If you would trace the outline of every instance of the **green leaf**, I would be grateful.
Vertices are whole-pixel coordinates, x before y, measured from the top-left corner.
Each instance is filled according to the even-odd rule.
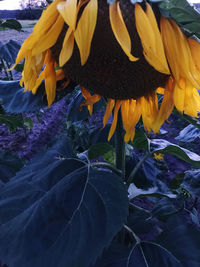
[[[33,128],[33,122],[31,118],[32,117],[25,117],[23,120],[24,124],[29,130]]]
[[[115,151],[113,147],[110,144],[106,143],[97,143],[89,148],[88,152],[88,156],[90,160],[96,159],[100,157],[104,158],[102,159],[104,160],[110,163],[110,164],[114,164],[115,160]]]
[[[173,155],[186,162],[189,163],[198,168],[200,167],[200,156],[195,153],[192,152],[179,146],[169,142],[163,139],[153,139],[150,141],[150,145],[152,153],[156,153],[169,154]]]
[[[21,23],[18,21],[14,19],[8,19],[0,25],[2,28],[6,28],[13,29],[19,31],[21,31],[22,27]]]
[[[173,18],[181,27],[183,29],[190,33],[190,35],[196,35],[199,39],[200,37],[200,14],[185,0],[165,0],[160,2],[159,7],[161,11],[161,13],[165,16]]]
[[[23,120],[22,119],[17,117],[18,116],[10,115],[6,115],[0,114],[0,124],[6,124],[8,127],[10,132],[14,132],[19,128],[24,128]]]
[[[170,182],[170,188],[171,190],[175,190],[178,189],[183,181],[184,177],[184,173],[179,173],[181,174],[177,174]]]
[[[15,68],[14,69],[18,72],[22,72],[24,68],[24,63],[19,64],[21,63],[17,64]]]
[[[136,128],[135,135],[133,142],[130,142],[131,145],[135,148],[139,150],[141,149],[142,150],[149,151],[149,140],[146,135],[144,131],[140,130],[137,130]]]

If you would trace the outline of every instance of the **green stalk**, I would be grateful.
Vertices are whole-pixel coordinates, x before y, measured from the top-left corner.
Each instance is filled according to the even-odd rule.
[[[0,59],[4,69],[4,71],[8,80],[10,80],[8,73],[7,68],[3,59],[2,58]]]
[[[115,134],[115,152],[116,158],[115,162],[116,168],[122,171],[122,173],[121,175],[124,180],[125,178],[125,151],[124,134],[123,125],[122,121],[121,112],[119,111],[118,115],[118,119]]]
[[[13,80],[13,76],[12,71],[9,70],[10,78],[10,80]],[[7,61],[8,70],[9,69],[11,68],[11,63],[10,65]]]
[[[135,176],[137,172],[142,165],[152,153],[150,153],[148,152],[137,164],[131,173],[127,181],[127,186],[128,188],[131,183],[132,183]]]

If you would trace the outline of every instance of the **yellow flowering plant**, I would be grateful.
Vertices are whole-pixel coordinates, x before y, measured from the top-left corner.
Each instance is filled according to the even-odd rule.
[[[200,240],[197,205],[199,192],[200,166],[200,156],[181,146],[177,141],[187,137],[191,142],[191,135],[196,138],[199,133],[200,89],[200,17],[199,13],[184,0],[143,1],[125,0],[55,0],[45,9],[30,35],[21,46],[14,67],[25,59],[20,85],[23,89],[16,88],[18,82],[0,82],[0,96],[3,100],[4,108],[9,112],[28,108],[43,104],[41,99],[46,99],[49,108],[59,96],[66,92],[69,105],[65,132],[46,152],[41,152],[32,159],[6,184],[0,188],[0,259],[10,267],[103,267],[148,266],[152,267],[169,266],[200,266],[200,256],[199,252]],[[171,120],[170,115],[176,109],[173,123],[178,125],[183,118],[190,121],[190,128],[185,127],[174,143],[162,138],[162,134],[171,135],[163,130],[162,125]],[[167,157],[177,172],[171,177],[167,168]],[[197,169],[186,171],[188,164],[178,170],[183,161]],[[191,221],[196,224],[196,229],[192,226]],[[9,91],[9,98],[4,96]]]

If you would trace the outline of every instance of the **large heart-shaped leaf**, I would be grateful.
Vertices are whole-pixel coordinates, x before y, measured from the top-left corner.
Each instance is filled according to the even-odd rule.
[[[6,185],[1,189],[0,196],[0,241],[1,247],[0,254],[0,258],[11,267],[21,266],[32,267],[38,266],[47,267],[66,267],[66,262],[69,267],[76,266],[87,267],[94,263],[97,258],[110,243],[115,235],[123,225],[128,213],[128,205],[127,190],[120,177],[110,172],[103,171],[99,171],[88,166],[83,162],[73,157],[72,152],[63,151],[66,146],[70,150],[69,140],[60,142],[58,147],[53,147],[50,151],[45,153],[43,159],[41,154],[38,156],[23,169]]]
[[[89,266],[92,267],[126,267],[127,258],[130,252],[130,247],[126,246],[125,245],[114,240],[111,244],[109,248],[105,250],[100,259],[98,260],[97,261],[95,265]]]
[[[2,182],[7,182],[8,180],[14,176],[15,176],[16,172],[20,170],[23,166],[24,163],[23,162],[18,156],[8,152],[4,151],[0,151],[0,180],[4,181]]]
[[[47,106],[44,83],[42,83],[40,87],[38,89],[36,94],[34,95],[30,92],[24,92],[24,89],[20,87],[19,82],[20,81],[0,81],[0,99],[2,100],[3,108],[4,106],[6,112],[15,113],[16,113],[37,111],[42,107]],[[71,83],[65,88],[61,88],[63,89],[59,91],[57,91],[57,95],[55,101],[59,100],[74,89],[74,85],[75,84]],[[59,86],[59,81],[57,84],[58,88]]]
[[[34,111],[40,109],[43,105],[42,93],[39,89],[38,92],[35,96],[30,92],[25,93],[23,88],[19,85],[19,81],[0,81],[0,98],[3,102],[3,106],[7,112],[14,113],[18,113],[26,111],[26,112],[30,111]]]
[[[128,258],[127,265],[127,267],[137,266],[144,267],[151,267],[149,266],[156,267],[167,267],[171,266],[176,267],[182,267],[182,266],[178,260],[168,251],[163,247],[157,244],[149,242],[140,242],[134,246]]]
[[[9,42],[5,44],[1,44],[0,47],[0,58],[11,64],[14,64],[19,50],[21,46],[22,45],[18,42],[13,40],[10,40]]]
[[[199,267],[200,265],[200,255],[199,251],[200,245],[200,232],[194,228],[191,224],[184,224],[183,220],[184,219],[177,216],[172,216],[169,220],[165,226],[165,228],[158,238],[157,242],[168,250],[181,262],[182,266],[187,267]]]

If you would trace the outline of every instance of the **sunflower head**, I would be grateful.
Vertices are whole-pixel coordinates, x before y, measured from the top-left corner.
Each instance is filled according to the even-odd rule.
[[[135,127],[141,116],[146,130],[158,132],[161,125],[167,119],[175,106],[180,113],[186,113],[192,116],[197,116],[200,109],[200,100],[197,88],[200,88],[200,66],[197,57],[200,53],[200,45],[195,39],[187,38],[173,18],[166,18],[161,15],[158,5],[147,2],[137,3],[127,0],[111,1],[101,0],[56,0],[44,11],[40,19],[34,28],[32,35],[25,41],[18,55],[16,64],[25,57],[25,66],[21,83],[24,83],[26,90],[31,90],[34,94],[44,78],[49,106],[53,101],[56,93],[56,81],[64,77],[64,76],[81,85],[82,94],[85,99],[83,104],[88,106],[88,110],[92,115],[93,104],[103,97],[108,101],[103,122],[104,127],[113,112],[113,120],[108,139],[112,137],[116,127],[118,112],[121,112],[125,133],[125,142],[134,139]],[[162,104],[158,107],[157,92],[164,94]],[[61,68],[58,72],[57,65]]]

